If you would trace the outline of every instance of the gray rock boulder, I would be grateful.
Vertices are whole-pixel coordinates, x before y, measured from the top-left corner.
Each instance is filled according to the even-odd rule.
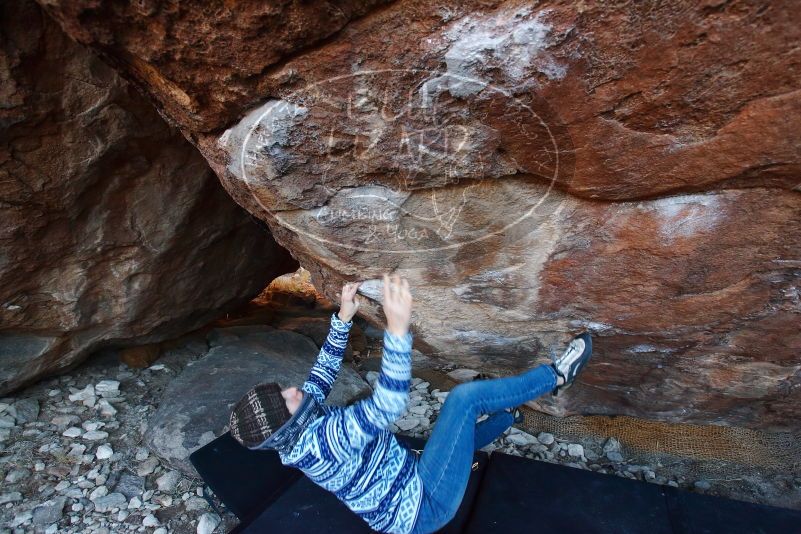
[[[124,494],[114,492],[100,497],[94,501],[95,511],[102,513],[111,511],[115,509],[121,509],[127,505],[127,500]]]
[[[63,511],[66,501],[66,497],[57,497],[38,506],[33,511],[33,523],[38,526],[44,526],[56,523],[63,517]]]
[[[218,436],[226,432],[231,408],[248,390],[258,383],[274,381],[286,387],[302,385],[319,352],[314,342],[307,337],[291,331],[252,327],[214,330],[209,336],[211,348],[205,356],[190,365],[168,386],[157,410],[151,418],[145,436],[146,443],[156,455],[175,468],[191,476],[197,476],[188,460],[189,454],[209,441],[211,436]],[[343,365],[338,379],[328,400],[330,404],[343,405],[370,394],[370,388],[355,371]]]
[[[15,402],[12,406],[14,410],[16,420],[18,424],[22,424],[34,421],[38,418],[40,411],[40,406],[38,400],[34,398],[22,398]]]
[[[128,472],[124,472],[120,474],[118,481],[114,487],[114,491],[123,495],[128,499],[136,497],[141,497],[144,492],[145,482],[144,478]]]
[[[251,300],[276,276],[296,269],[296,262],[229,197],[197,151],[154,110],[150,102],[88,50],[68,38],[32,1],[0,3],[1,66],[0,101],[0,340],[0,395],[17,390],[48,374],[60,373],[86,359],[92,352],[109,345],[127,346],[154,343],[173,338],[202,326]]]

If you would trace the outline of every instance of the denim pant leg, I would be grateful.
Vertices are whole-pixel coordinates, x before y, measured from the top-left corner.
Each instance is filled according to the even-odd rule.
[[[514,423],[514,415],[504,410],[490,415],[487,419],[478,423],[475,428],[474,443],[474,450],[480,449],[491,443],[497,438]]]
[[[418,463],[418,471],[423,484],[423,501],[413,533],[418,534],[434,532],[453,518],[461,503],[470,476],[473,454],[476,447],[476,418],[482,414],[490,414],[518,406],[556,388],[557,377],[551,365],[543,365],[513,377],[475,381],[457,386],[448,396]],[[480,437],[487,440],[489,432],[482,432]],[[503,419],[494,419],[493,425]]]

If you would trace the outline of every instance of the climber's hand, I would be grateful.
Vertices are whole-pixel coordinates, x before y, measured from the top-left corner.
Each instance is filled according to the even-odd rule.
[[[339,319],[345,322],[349,322],[357,312],[360,304],[356,297],[356,293],[362,282],[353,282],[344,284],[341,294],[340,308],[338,314]]]
[[[408,331],[411,317],[412,301],[412,297],[409,289],[409,285],[407,279],[401,279],[399,275],[395,275],[390,279],[389,274],[384,274],[383,279],[383,307],[385,315],[387,319],[387,331],[391,334],[397,336],[404,336]]]

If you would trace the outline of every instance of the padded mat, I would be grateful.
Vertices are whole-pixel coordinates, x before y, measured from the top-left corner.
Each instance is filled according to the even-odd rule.
[[[801,533],[801,511],[768,506],[682,491],[674,488],[666,487],[665,492],[674,530],[678,534],[780,534]]]
[[[558,532],[562,534],[672,534],[668,510],[660,485],[640,483],[623,478],[570,468],[495,452],[485,473],[478,497],[474,503],[472,518],[466,532],[473,534],[484,534],[488,532]]]
[[[541,462],[495,452],[490,460],[485,453],[477,452],[474,460],[480,464],[471,477],[462,505],[453,521],[441,530],[440,534],[503,532],[537,532],[552,529],[562,534],[580,533],[651,534],[783,534],[801,532],[801,511],[765,506],[692,493],[673,488]],[[243,522],[231,533],[298,532],[359,534],[373,531],[334,496],[304,477],[300,471],[283,466],[275,451],[251,451],[240,446],[228,433],[190,455],[190,460],[214,493]],[[409,448],[422,449],[423,441],[397,436]]]
[[[303,475],[300,471],[283,466],[277,453],[273,451],[252,451],[240,445],[230,434],[226,433],[190,455],[190,461],[209,487],[225,506],[240,519],[246,519],[261,511],[280,495],[285,489]]]
[[[491,458],[473,507],[473,514],[466,532],[473,534],[492,532],[533,532],[553,530],[561,533],[694,534],[778,534],[801,533],[801,511],[766,506],[693,493],[673,488],[536,461],[494,452]]]

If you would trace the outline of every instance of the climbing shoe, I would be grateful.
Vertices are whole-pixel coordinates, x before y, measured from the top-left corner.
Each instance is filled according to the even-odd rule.
[[[555,389],[553,394],[557,395],[571,386],[577,376],[590,359],[592,354],[592,341],[589,332],[584,332],[573,339],[563,354],[554,361],[552,365],[557,375],[563,378],[565,383]]]

